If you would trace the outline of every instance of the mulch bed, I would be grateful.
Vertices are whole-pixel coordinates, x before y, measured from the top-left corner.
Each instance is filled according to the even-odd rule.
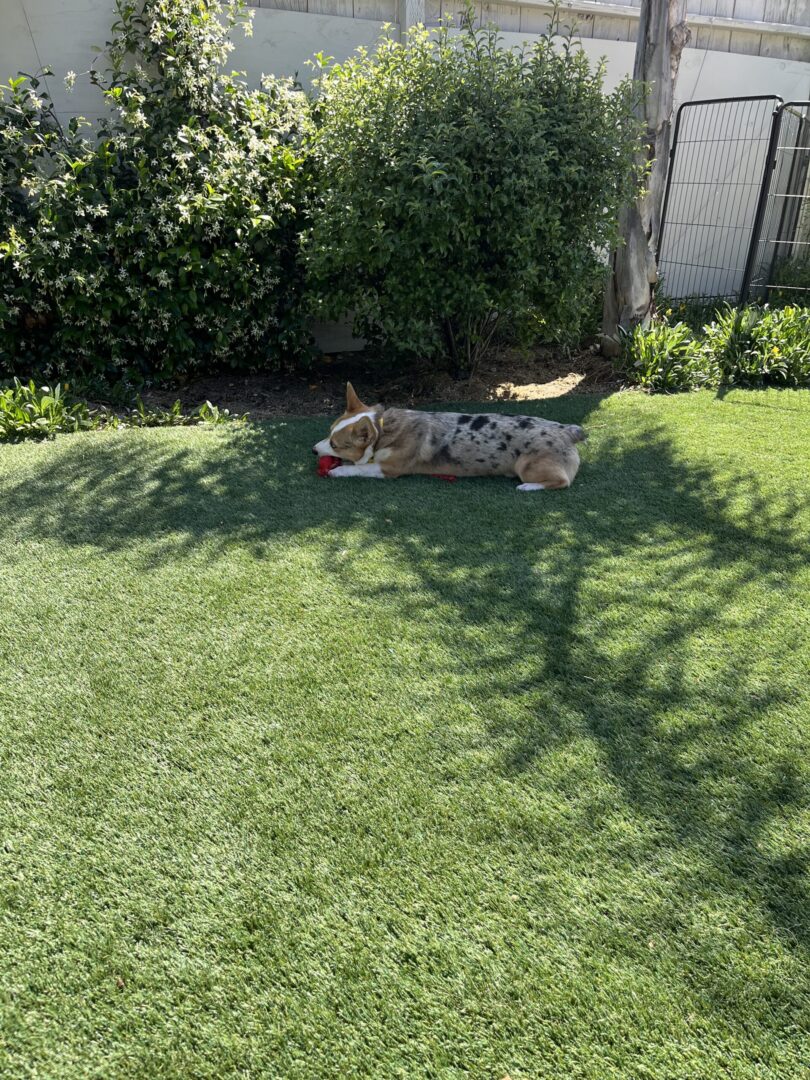
[[[561,396],[572,393],[599,393],[620,390],[624,384],[611,367],[593,348],[580,350],[566,357],[552,350],[539,348],[529,351],[506,350],[487,359],[471,378],[455,379],[434,364],[418,364],[401,373],[387,369],[378,360],[361,353],[324,356],[304,375],[262,374],[250,375],[224,374],[193,379],[181,385],[150,391],[143,396],[147,404],[167,408],[179,397],[186,408],[193,408],[207,400],[236,414],[248,413],[253,420],[290,415],[330,415],[343,411],[346,381],[351,380],[362,399],[369,403],[382,402],[389,406],[408,407],[467,401],[528,401]]]

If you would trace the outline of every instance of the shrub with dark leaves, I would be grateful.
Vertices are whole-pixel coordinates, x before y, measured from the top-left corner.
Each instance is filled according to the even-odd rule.
[[[313,151],[318,191],[306,240],[306,259],[316,310],[330,317],[353,311],[357,333],[401,355],[446,355],[462,367],[471,367],[501,322],[530,327],[548,339],[577,340],[582,317],[605,272],[603,253],[615,241],[618,208],[635,194],[639,179],[632,164],[640,133],[631,108],[639,89],[628,81],[606,95],[602,66],[591,67],[584,52],[571,40],[545,36],[521,52],[504,48],[493,30],[474,30],[468,25],[462,32],[413,30],[406,41],[384,40],[375,52],[360,51],[344,63],[330,64],[320,58],[313,118]]]

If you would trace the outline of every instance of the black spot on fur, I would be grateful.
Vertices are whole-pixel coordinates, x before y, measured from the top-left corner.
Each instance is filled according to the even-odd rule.
[[[472,416],[467,414],[463,414],[458,417],[458,424],[461,425],[468,424],[472,420]]]
[[[484,463],[485,459],[482,457],[476,458],[476,460],[479,463]]]
[[[507,449],[507,444],[504,440],[499,443],[498,449],[501,451],[506,451]]]
[[[552,447],[553,443],[552,439],[548,438],[545,440],[547,447]]]
[[[517,426],[521,429],[525,429],[532,425],[532,419],[523,417],[519,422]]]
[[[497,423],[495,420],[491,420],[489,426],[494,429],[497,427]]]
[[[454,465],[458,464],[457,460],[453,456],[447,444],[443,444],[436,452],[434,458],[434,462],[437,464],[443,464]]]
[[[504,434],[504,438],[508,444],[513,440],[513,435],[508,432]]]
[[[471,424],[471,429],[477,431],[486,425],[487,421],[487,417],[484,415],[480,415],[475,417]]]

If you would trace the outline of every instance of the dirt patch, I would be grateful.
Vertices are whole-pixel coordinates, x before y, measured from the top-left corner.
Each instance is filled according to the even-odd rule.
[[[361,398],[370,403],[382,402],[388,406],[408,407],[466,401],[530,401],[578,393],[595,393],[621,390],[622,382],[609,364],[590,348],[564,357],[550,350],[537,348],[529,352],[503,351],[482,364],[472,378],[457,379],[427,363],[411,367],[406,373],[394,373],[363,353],[321,358],[305,375],[219,375],[191,380],[184,385],[144,393],[146,403],[168,408],[179,397],[186,408],[193,408],[207,400],[236,414],[248,413],[253,420],[286,415],[333,415],[343,411],[346,380],[352,381]]]

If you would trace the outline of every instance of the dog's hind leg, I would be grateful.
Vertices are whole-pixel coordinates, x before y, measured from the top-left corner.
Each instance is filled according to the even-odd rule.
[[[517,490],[526,492],[561,489],[570,486],[576,474],[579,464],[578,455],[572,460],[526,453],[517,460],[515,468],[518,476],[522,483],[518,485]]]

